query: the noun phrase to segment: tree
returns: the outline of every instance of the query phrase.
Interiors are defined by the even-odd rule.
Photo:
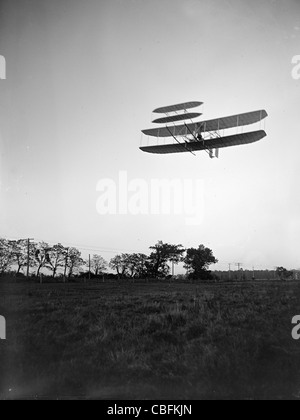
[[[143,254],[133,253],[135,254],[126,254],[118,255],[111,260],[109,266],[117,272],[119,278],[129,277],[132,278],[141,278],[147,274],[147,263],[148,257]]]
[[[50,248],[46,254],[46,262],[45,267],[51,271],[54,279],[56,275],[59,268],[65,267],[66,262],[66,258],[68,250],[62,245],[61,244],[57,244]]]
[[[42,242],[35,245],[35,258],[37,269],[36,276],[38,277],[42,268],[46,267],[47,261],[48,263],[49,256],[48,254],[51,249],[51,248],[48,243]]]
[[[11,241],[12,251],[14,264],[16,264],[17,268],[17,274],[19,274],[22,269],[27,267],[28,263],[28,244],[27,240],[19,240],[17,241]],[[36,246],[34,243],[30,243],[29,246],[29,267],[33,268],[37,265],[36,258],[35,260]]]
[[[13,251],[12,242],[5,239],[0,239],[0,274],[2,274],[6,272],[10,269],[14,262]]]
[[[183,255],[185,251],[182,245],[176,245],[166,244],[161,241],[159,241],[156,245],[149,248],[153,251],[149,258],[148,266],[149,274],[154,276],[155,278],[168,275],[170,271],[170,268],[167,262],[171,262],[173,264],[177,264],[183,260]]]
[[[210,278],[211,274],[208,267],[212,264],[215,264],[219,261],[214,257],[212,249],[207,248],[203,245],[199,245],[198,249],[191,248],[187,250],[186,256],[184,260],[185,266],[189,273],[189,277],[195,279],[206,279]]]
[[[118,255],[112,259],[111,260],[109,264],[110,268],[111,268],[117,272],[119,279],[125,277],[127,273],[128,267],[128,258],[129,254],[121,254],[123,255]]]
[[[283,281],[287,281],[289,278],[293,277],[293,273],[292,271],[288,271],[286,268],[282,267],[278,267],[276,271],[277,276]]]
[[[86,264],[84,260],[81,256],[81,252],[78,249],[74,248],[67,248],[64,253],[65,257],[65,274],[64,278],[66,275],[66,269],[69,269],[68,276],[70,278],[76,273],[74,272],[79,272],[81,267]]]
[[[136,254],[131,254],[127,255],[126,261],[127,265],[127,269],[131,278],[140,278],[144,277],[147,271],[146,263],[148,259],[148,257],[144,254],[138,254],[134,253]]]
[[[95,276],[101,275],[105,274],[104,273],[107,269],[107,263],[103,257],[99,255],[95,254],[96,255],[93,255],[91,262],[91,269],[92,269]]]

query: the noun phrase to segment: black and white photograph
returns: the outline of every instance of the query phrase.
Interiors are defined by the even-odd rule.
[[[300,179],[300,0],[0,0],[0,401],[33,400],[99,400],[101,415],[144,419],[157,416],[189,417],[198,414],[200,401],[233,400],[300,400],[300,199],[298,183]]]

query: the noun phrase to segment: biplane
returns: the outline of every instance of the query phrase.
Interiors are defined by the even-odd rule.
[[[252,125],[256,123],[261,123],[268,115],[266,111],[262,110],[204,121],[193,121],[203,115],[199,112],[194,112],[194,109],[203,105],[203,102],[189,102],[154,109],[153,113],[156,114],[155,118],[152,122],[161,126],[159,127],[141,131],[144,135],[157,140],[157,144],[140,147],[143,152],[158,154],[165,154],[189,152],[193,154],[198,151],[205,151],[212,158],[219,158],[219,149],[229,147],[251,144],[259,141],[268,135],[263,129],[248,132],[244,132],[244,127]],[[236,129],[237,133],[232,134],[224,130]],[[173,143],[169,142],[166,145],[166,139],[173,138]]]

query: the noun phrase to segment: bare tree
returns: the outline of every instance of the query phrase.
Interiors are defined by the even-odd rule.
[[[46,262],[45,267],[49,269],[52,273],[54,279],[56,275],[59,268],[61,268],[65,267],[65,265],[67,250],[62,244],[57,244],[50,248],[46,254]]]
[[[36,264],[37,268],[37,273],[36,271],[37,278],[40,274],[40,272],[42,268],[46,267],[47,262],[49,257],[48,254],[51,249],[51,248],[48,243],[42,242],[38,244],[34,246],[36,246],[35,255]]]
[[[29,261],[28,258],[28,244],[27,240],[19,240],[17,241],[11,241],[12,251],[14,263],[17,267],[17,274],[19,274],[22,269],[28,266],[28,262],[31,268],[35,267],[37,264],[37,262],[35,258],[35,254],[37,250],[36,245],[37,244],[31,243],[29,245]]]
[[[96,276],[104,274],[105,271],[107,271],[107,265],[108,265],[104,258],[102,256],[98,255],[94,254],[91,261],[91,268]]]
[[[69,271],[68,276],[69,278],[73,276],[74,274],[80,270],[80,268],[86,264],[84,260],[81,256],[81,252],[78,249],[74,248],[69,248],[65,254],[65,261],[66,267]]]
[[[12,242],[5,239],[0,239],[0,274],[2,274],[8,271],[12,266],[14,262]]]
[[[123,255],[118,255],[111,260],[109,266],[114,270],[117,272],[119,278],[123,278],[126,276],[128,268],[128,254],[121,254]]]

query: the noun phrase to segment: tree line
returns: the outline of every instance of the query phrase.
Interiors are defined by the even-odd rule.
[[[114,271],[119,279],[130,278],[164,278],[174,273],[173,266],[183,263],[189,277],[193,279],[209,279],[211,274],[209,266],[218,262],[214,255],[212,250],[202,245],[197,248],[186,249],[181,245],[168,244],[160,241],[155,245],[150,247],[150,254],[134,253],[130,254],[124,253],[116,256],[108,262],[100,255],[95,254],[88,260],[83,258],[79,249],[72,247],[66,247],[59,243],[52,246],[45,242],[36,243],[32,241],[0,239],[0,274],[8,273],[13,271],[17,274],[30,270],[30,274],[39,277],[45,269],[49,271],[54,279],[59,275],[67,279],[85,273],[90,273],[96,276],[102,276],[107,273],[109,268]]]

